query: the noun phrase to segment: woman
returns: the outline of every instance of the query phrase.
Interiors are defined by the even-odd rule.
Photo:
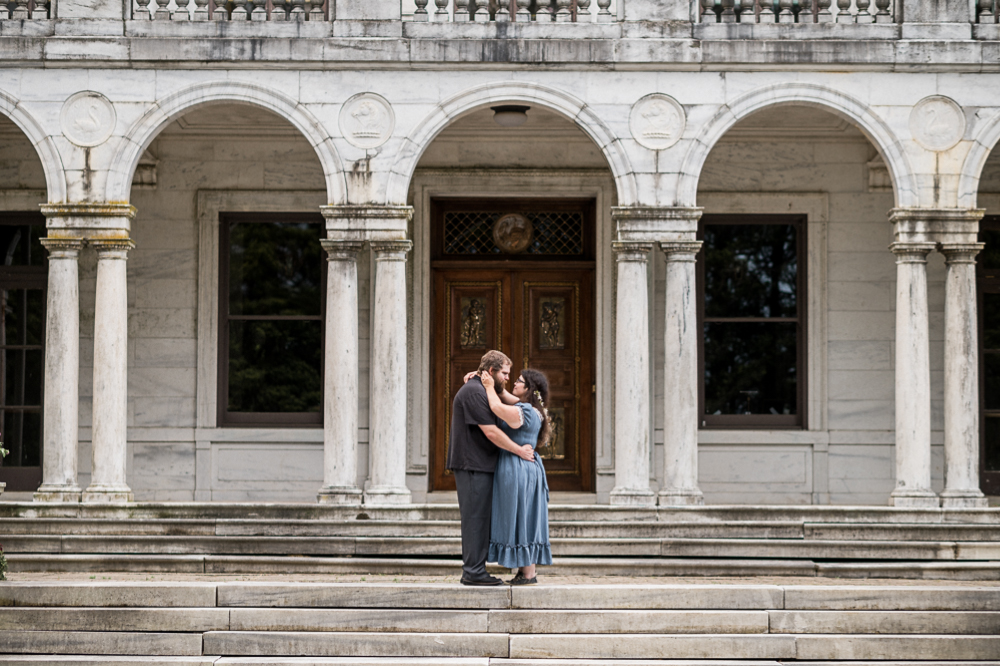
[[[548,531],[548,487],[541,459],[536,450],[534,462],[529,462],[501,449],[494,477],[494,487],[489,554],[487,560],[508,568],[519,568],[518,573],[508,582],[512,585],[537,584],[536,564],[548,565],[552,563]],[[502,421],[501,428],[516,444],[537,446],[546,442],[551,432],[551,423],[545,406],[550,396],[546,376],[538,371],[525,369],[514,383],[512,394],[505,391],[500,395],[494,390],[494,381],[488,372],[480,374],[493,412]]]

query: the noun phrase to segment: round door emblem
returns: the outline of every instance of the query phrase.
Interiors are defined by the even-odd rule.
[[[503,215],[495,222],[492,231],[494,240],[497,246],[506,253],[515,254],[523,252],[531,243],[533,236],[533,225],[524,215],[514,213]]]

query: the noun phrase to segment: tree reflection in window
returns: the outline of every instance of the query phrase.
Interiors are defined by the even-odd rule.
[[[702,293],[701,310],[703,331],[702,354],[702,397],[704,425],[728,426],[800,426],[802,328],[799,316],[801,309],[800,270],[805,220],[794,216],[748,216],[705,216],[700,234],[704,243],[700,257]]]

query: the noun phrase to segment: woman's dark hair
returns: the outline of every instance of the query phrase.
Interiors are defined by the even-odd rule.
[[[542,414],[542,425],[538,437],[537,449],[547,445],[551,432],[551,420],[548,413],[549,387],[546,376],[540,371],[529,369],[523,369],[520,375],[524,381],[527,392],[525,398],[528,403]]]

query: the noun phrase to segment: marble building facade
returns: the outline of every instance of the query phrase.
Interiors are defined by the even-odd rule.
[[[42,502],[271,501],[396,504],[434,500],[437,341],[444,335],[434,300],[442,265],[434,258],[436,201],[457,199],[591,201],[591,402],[583,490],[603,503],[637,506],[709,504],[861,504],[962,507],[986,505],[981,479],[985,391],[976,259],[983,249],[980,222],[1000,214],[1000,36],[995,2],[968,7],[926,0],[750,6],[628,0],[568,3],[355,2],[301,3],[53,3],[20,3],[0,25],[0,173],[0,206],[8,215],[42,211],[47,259],[40,486],[3,495]],[[323,228],[322,407],[315,422],[255,424],[227,421],[220,403],[220,298],[225,297],[225,215],[313,214]],[[733,425],[708,420],[698,392],[703,373],[702,252],[706,219],[783,215],[799,219],[797,419]],[[506,128],[493,118],[495,106],[528,106],[525,124]]]

